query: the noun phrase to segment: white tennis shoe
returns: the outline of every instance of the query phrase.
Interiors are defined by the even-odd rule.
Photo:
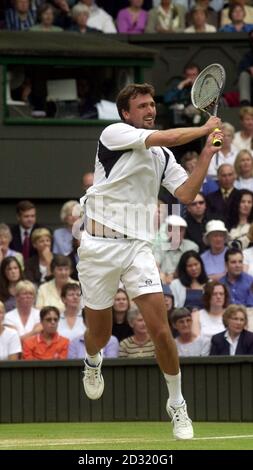
[[[169,405],[167,401],[166,409],[169,416],[173,425],[173,434],[176,439],[182,440],[193,439],[194,435],[192,424],[192,422],[188,415],[187,410],[186,402],[184,401],[179,407],[175,408]]]
[[[96,400],[100,398],[102,396],[104,389],[104,381],[103,377],[101,373],[102,360],[102,356],[101,355],[101,360],[98,366],[90,366],[85,359],[85,362],[84,360],[85,366],[83,380],[83,384],[86,395],[92,400]]]

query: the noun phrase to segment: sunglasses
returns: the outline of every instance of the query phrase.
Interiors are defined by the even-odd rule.
[[[49,318],[44,318],[44,321],[52,323],[52,322],[56,322],[54,323],[58,322],[59,318],[58,320],[58,317],[47,317]]]
[[[190,203],[190,206],[202,205],[205,204],[205,201],[197,201]]]

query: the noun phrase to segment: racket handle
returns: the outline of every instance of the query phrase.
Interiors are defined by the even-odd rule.
[[[219,147],[222,145],[222,140],[218,138],[214,138],[212,143],[213,143],[214,146]],[[215,132],[220,132],[220,129],[219,128],[215,128],[214,131]]]

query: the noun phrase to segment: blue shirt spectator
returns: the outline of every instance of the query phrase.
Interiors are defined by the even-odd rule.
[[[83,335],[82,335],[70,341],[68,355],[68,359],[82,359],[85,357],[86,353],[86,349]],[[115,336],[111,336],[108,342],[103,350],[103,357],[106,358],[114,358],[118,357],[119,346],[119,342]]]
[[[253,307],[253,276],[243,272],[243,255],[241,251],[237,248],[231,248],[226,251],[225,257],[225,261],[227,269],[227,274],[220,279],[221,282],[225,284],[229,291],[230,297],[230,303],[237,304],[242,304],[248,307]]]
[[[15,0],[14,8],[10,8],[6,10],[5,17],[5,23],[8,30],[20,31],[24,30],[28,30],[35,24],[36,20],[36,10],[32,10],[29,6],[29,0]]]
[[[229,291],[230,295],[230,304],[242,304],[248,307],[253,307],[253,277],[246,273],[242,272],[237,278],[232,281],[228,278],[228,273],[219,280],[226,285]]]

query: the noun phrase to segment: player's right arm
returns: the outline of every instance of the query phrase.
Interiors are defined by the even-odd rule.
[[[147,137],[145,142],[146,148],[150,148],[152,146],[161,146],[172,147],[182,145],[192,141],[199,138],[209,135],[216,128],[221,128],[221,120],[217,117],[211,116],[203,126],[198,127],[194,127],[178,128],[159,131],[154,132]]]

